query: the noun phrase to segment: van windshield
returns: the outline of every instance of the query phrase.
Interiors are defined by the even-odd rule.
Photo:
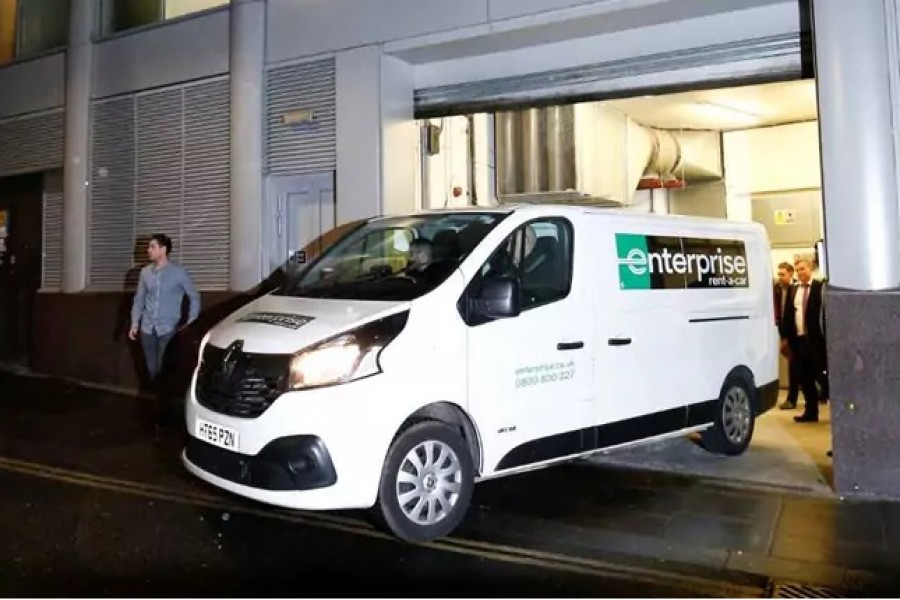
[[[447,278],[505,215],[500,213],[470,213],[429,214],[373,220],[347,234],[307,268],[285,283],[275,295],[315,298],[365,300],[387,300],[408,301],[430,292]]]

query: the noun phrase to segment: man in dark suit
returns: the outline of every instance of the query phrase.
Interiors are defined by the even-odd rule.
[[[798,382],[805,399],[803,414],[793,417],[798,422],[818,422],[819,404],[819,395],[817,385],[818,374],[822,372],[825,358],[825,330],[823,309],[823,283],[812,279],[812,267],[809,261],[802,259],[795,263],[798,285],[794,287],[788,298],[780,327],[782,346],[790,352],[791,360],[796,361]]]
[[[788,262],[783,262],[778,265],[777,274],[777,280],[773,288],[776,323],[780,330],[786,306],[795,285],[793,280],[794,274],[794,267]],[[799,394],[799,386],[796,366],[797,362],[791,358],[788,348],[786,346],[781,350],[788,362],[788,374],[789,386],[787,399],[778,407],[783,410],[788,410],[796,408]]]

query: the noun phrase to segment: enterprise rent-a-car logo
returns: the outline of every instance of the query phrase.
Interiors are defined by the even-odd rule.
[[[744,288],[749,286],[749,277],[745,246],[741,240],[734,240],[661,236],[626,233],[616,233],[620,288],[626,290],[649,289],[726,288]]]

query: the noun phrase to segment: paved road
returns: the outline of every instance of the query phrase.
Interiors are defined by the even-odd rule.
[[[0,524],[6,542],[0,550],[0,564],[4,565],[0,593],[7,596],[158,596],[332,596],[336,595],[449,596],[696,596],[696,581],[665,577],[656,582],[654,574],[542,554],[527,554],[481,544],[447,540],[421,547],[396,542],[360,519],[271,512],[263,508],[182,493],[169,493],[153,487],[137,486],[7,459],[0,467]],[[715,582],[703,582],[699,593],[718,596]],[[720,588],[721,593],[754,593],[754,588]]]
[[[0,372],[0,519],[0,529],[8,543],[0,544],[0,595],[218,595],[571,596],[761,596],[770,580],[825,581],[854,588],[861,569],[876,573],[874,594],[890,589],[888,576],[900,565],[900,510],[896,505],[836,503],[769,493],[724,489],[694,479],[572,465],[479,484],[469,516],[453,537],[423,546],[405,545],[374,528],[364,513],[304,513],[279,511],[231,496],[191,478],[177,459],[184,434],[179,426],[156,431],[141,400],[48,380],[14,377]]]

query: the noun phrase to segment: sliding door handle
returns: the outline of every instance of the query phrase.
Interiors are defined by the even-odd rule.
[[[630,338],[610,338],[607,343],[611,346],[623,346],[630,345],[633,339]]]
[[[576,342],[560,343],[557,344],[557,349],[561,351],[575,350],[580,349],[584,347],[584,344],[581,340]]]

